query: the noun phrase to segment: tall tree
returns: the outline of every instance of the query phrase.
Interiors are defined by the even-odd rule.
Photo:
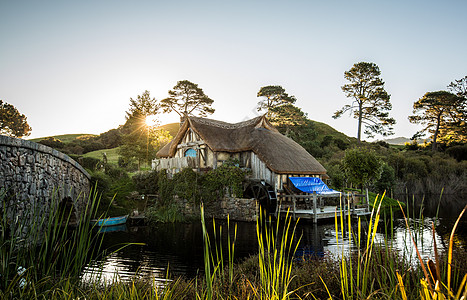
[[[467,143],[467,76],[464,76],[462,79],[451,82],[448,86],[448,90],[462,98],[456,108],[456,115],[452,124],[449,136],[451,137],[455,137],[454,140],[456,142]]]
[[[366,185],[372,181],[380,178],[382,169],[382,161],[378,157],[375,152],[367,149],[361,148],[355,148],[346,150],[342,163],[343,169],[346,176],[350,182],[355,184],[363,189]]]
[[[270,115],[269,121],[280,131],[288,137],[290,132],[294,127],[306,125],[309,120],[307,118],[307,114],[303,112],[300,108],[291,104],[285,104],[280,106],[272,107],[269,109]]]
[[[126,121],[122,128],[122,145],[119,149],[119,154],[128,161],[135,158],[138,162],[138,166],[140,166],[142,162],[147,161],[148,163],[154,158],[159,146],[159,135],[165,135],[165,133],[155,129],[157,122],[150,124],[147,123],[149,117],[155,117],[159,112],[160,107],[155,98],[151,98],[150,92],[146,90],[142,95],[138,95],[136,99],[130,98],[130,106],[128,111],[126,111]]]
[[[138,95],[136,99],[130,98],[130,105],[128,111],[126,111],[126,122],[123,129],[128,129],[129,125],[133,131],[135,128],[144,129],[146,126],[147,118],[157,116],[155,115],[159,114],[160,106],[155,98],[151,98],[149,90],[145,90],[142,95]]]
[[[296,102],[296,98],[287,94],[282,86],[265,86],[261,88],[257,94],[257,97],[264,97],[258,104],[257,110],[260,112],[265,110],[267,117],[273,117],[274,114],[273,109],[283,105],[289,104],[293,104]]]
[[[413,104],[413,115],[409,116],[408,118],[411,123],[424,125],[425,127],[416,134],[419,135],[424,132],[428,132],[432,134],[432,150],[435,151],[437,150],[439,136],[445,136],[450,131],[454,129],[458,121],[459,113],[459,107],[463,107],[462,103],[465,99],[447,91],[439,91],[435,92],[429,92]]]
[[[178,81],[171,91],[169,89],[169,97],[161,101],[161,106],[164,112],[176,112],[180,117],[181,122],[185,117],[197,115],[205,118],[209,114],[213,114],[215,110],[211,106],[214,101],[206,95],[202,89],[198,87],[198,85],[187,80]]]
[[[465,77],[459,80],[456,80],[452,82],[448,85],[448,90],[460,97],[462,97],[467,98],[467,76],[465,76]]]
[[[27,118],[24,114],[20,114],[16,107],[0,100],[0,134],[20,138],[24,136],[28,136],[30,134],[31,128],[27,122]]]
[[[352,103],[335,112],[333,116],[335,119],[341,117],[344,113],[348,112],[358,120],[358,125],[357,138],[360,143],[361,139],[361,133],[362,125],[365,124],[365,134],[370,137],[374,137],[373,133],[380,134],[384,136],[393,134],[393,126],[396,122],[394,119],[389,117],[389,112],[392,108],[390,101],[390,96],[384,88],[384,81],[379,77],[381,73],[379,68],[375,63],[361,62],[354,64],[352,68],[344,73],[344,77],[351,83],[346,84],[341,87],[346,96],[353,99]]]

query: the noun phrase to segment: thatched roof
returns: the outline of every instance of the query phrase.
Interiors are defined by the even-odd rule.
[[[242,122],[233,124],[204,118],[192,117],[188,117],[181,127],[174,139],[157,153],[157,158],[173,157],[177,150],[177,145],[180,143],[186,132],[190,128],[197,133],[211,150],[217,152],[228,152],[233,153],[247,151],[252,151],[274,172],[280,174],[325,174],[326,170],[320,163],[301,146],[291,139],[278,132],[268,121],[263,115],[256,118]]]

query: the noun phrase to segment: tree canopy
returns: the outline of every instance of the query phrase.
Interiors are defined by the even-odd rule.
[[[156,116],[160,111],[160,106],[155,98],[151,98],[149,90],[145,90],[142,95],[138,95],[136,99],[130,98],[130,105],[128,111],[126,111],[126,122],[124,128],[127,132],[131,126],[131,130],[140,129],[144,129],[146,126],[146,119],[151,116]]]
[[[426,132],[431,133],[432,143],[432,150],[436,152],[438,144],[438,138],[445,139],[453,138],[454,139],[462,138],[462,135],[458,136],[460,132],[465,131],[465,113],[466,99],[458,96],[450,92],[444,91],[438,91],[434,92],[428,92],[421,98],[413,104],[413,115],[409,116],[408,118],[411,123],[424,125],[423,129],[419,131],[416,135]],[[463,136],[465,139],[465,132]]]
[[[138,160],[138,166],[145,161],[148,163],[154,158],[156,153],[161,146],[169,140],[170,136],[167,132],[155,128],[159,125],[156,118],[154,124],[147,124],[148,117],[155,117],[159,113],[160,107],[156,99],[150,97],[150,92],[146,90],[142,95],[138,95],[136,99],[130,98],[130,106],[128,111],[126,111],[126,121],[122,129],[122,135],[121,139],[122,143],[118,153],[127,161],[134,159]]]
[[[193,116],[197,115],[205,118],[209,114],[213,114],[215,110],[211,106],[214,101],[206,95],[202,89],[198,87],[198,85],[187,80],[178,81],[171,91],[169,89],[169,97],[161,101],[161,106],[164,112],[175,112],[179,115],[181,120],[188,116]]]
[[[345,106],[334,113],[333,118],[340,118],[344,113],[348,112],[358,120],[357,140],[361,142],[361,134],[362,124],[366,125],[364,133],[369,137],[373,137],[375,133],[385,136],[393,134],[393,126],[396,122],[394,118],[389,117],[389,112],[392,108],[390,101],[390,96],[384,88],[384,82],[380,77],[381,73],[379,68],[375,63],[362,62],[354,64],[352,68],[344,73],[344,77],[351,83],[346,84],[341,87],[346,96],[353,99],[352,103]]]
[[[268,118],[274,117],[274,109],[283,105],[289,104],[293,104],[296,102],[296,98],[287,94],[282,86],[263,86],[257,94],[257,97],[264,97],[258,104],[257,110],[260,112],[265,110]]]
[[[355,148],[346,150],[342,163],[344,171],[346,177],[350,182],[362,187],[374,180],[379,179],[382,171],[382,161],[378,157],[375,152],[362,148]]]
[[[27,122],[27,118],[24,114],[20,114],[16,107],[0,100],[0,134],[20,138],[24,136],[28,136],[30,134],[31,128]]]

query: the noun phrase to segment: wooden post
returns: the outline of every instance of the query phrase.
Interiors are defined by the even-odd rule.
[[[317,196],[316,192],[313,192],[313,221],[315,223],[317,223]]]
[[[214,152],[213,155],[213,169],[217,169],[217,152]]]
[[[294,195],[293,198],[293,219],[296,220],[296,199]]]
[[[369,201],[369,195],[368,188],[366,188],[366,193],[367,207],[367,212],[371,211],[370,210]]]

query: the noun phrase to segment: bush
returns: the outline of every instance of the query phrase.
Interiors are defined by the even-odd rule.
[[[39,143],[52,148],[57,149],[64,149],[62,148],[66,145],[58,139],[56,139],[53,137],[49,137],[37,142]]]
[[[159,189],[158,180],[159,182],[159,176],[161,173],[154,170],[153,171],[145,172],[139,172],[134,175],[133,175],[132,179],[135,186],[136,191],[140,193],[141,194],[154,194],[158,193]]]
[[[81,157],[79,160],[81,165],[85,168],[89,170],[94,171],[100,168],[101,164],[102,164],[100,160],[96,158],[90,157]]]
[[[388,194],[390,190],[392,190],[395,184],[395,172],[393,168],[386,163],[383,163],[382,168],[381,176],[374,184],[375,191],[380,194],[383,194],[384,191],[387,191]]]
[[[459,146],[454,146],[447,149],[446,152],[449,155],[454,158],[459,162],[464,161],[462,160],[467,160],[467,145],[457,145]]]

